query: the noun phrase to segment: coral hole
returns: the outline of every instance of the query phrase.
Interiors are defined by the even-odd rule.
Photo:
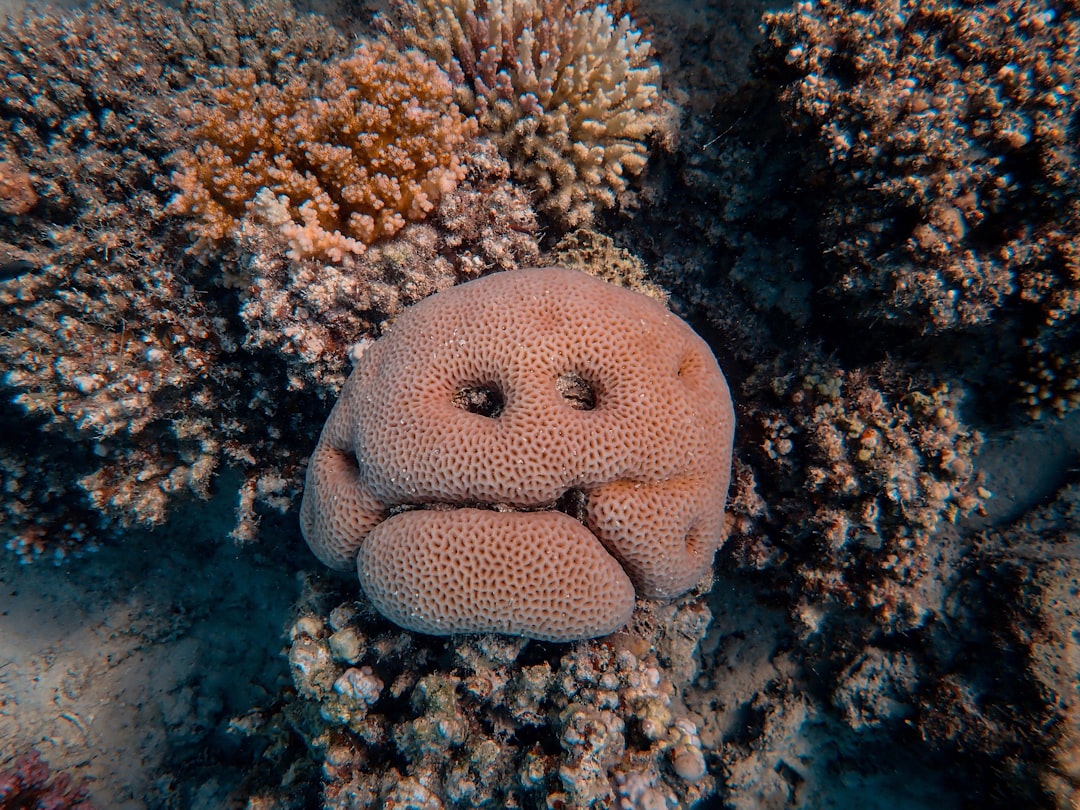
[[[505,408],[505,396],[500,386],[492,382],[485,382],[460,387],[452,399],[453,404],[460,409],[489,418],[498,418]]]
[[[597,405],[597,395],[595,386],[575,371],[568,371],[559,376],[556,381],[556,389],[572,408],[579,410],[594,410]]]

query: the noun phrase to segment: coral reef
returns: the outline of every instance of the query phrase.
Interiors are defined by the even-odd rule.
[[[650,298],[564,267],[505,271],[444,291],[414,306],[361,355],[331,414],[310,461],[300,518],[306,541],[322,562],[345,571],[357,565],[364,591],[382,613],[406,628],[430,633],[501,632],[562,641],[608,634],[627,622],[635,597],[670,599],[688,590],[707,572],[723,532],[724,506],[730,473],[734,415],[726,383],[707,345],[681,320]]]
[[[940,555],[947,547],[938,540],[943,526],[974,510],[991,494],[981,486],[972,462],[983,440],[957,417],[957,393],[948,386],[901,378],[890,368],[847,371],[813,357],[796,373],[765,364],[746,380],[747,412],[741,423],[747,442],[736,471],[732,500],[735,519],[729,544],[739,563],[751,570],[768,570],[770,579],[787,593],[798,623],[815,633],[823,617],[852,607],[865,612],[890,631],[903,631],[922,625],[940,606],[940,576],[950,568]]]
[[[516,179],[534,188],[536,209],[563,225],[573,227],[589,223],[597,209],[612,207],[628,192],[627,176],[640,174],[647,164],[649,137],[661,137],[668,112],[660,98],[660,68],[651,58],[651,47],[620,3],[610,7],[591,0],[458,0],[452,3],[398,0],[393,4],[395,25],[387,27],[393,39],[426,52],[448,71],[458,90],[458,102],[492,136],[510,162]]]
[[[1080,403],[1076,347],[1080,342],[1080,153],[1070,132],[1080,111],[1080,10],[1075,3],[1001,1],[992,3],[798,3],[795,8],[765,15],[764,69],[781,83],[780,98],[794,127],[817,144],[807,151],[807,181],[823,191],[821,243],[830,272],[829,291],[840,300],[854,303],[862,317],[894,322],[919,333],[1005,322],[1013,336],[1029,346],[1015,374],[1024,384],[1024,402],[1034,415],[1050,410],[1060,413]]]
[[[277,428],[266,416],[277,407],[242,390],[241,379],[278,388],[248,362],[243,376],[235,359],[242,338],[214,281],[192,262],[178,261],[188,237],[168,214],[167,156],[186,137],[170,106],[181,92],[198,93],[196,79],[229,68],[249,68],[259,75],[304,75],[295,54],[327,55],[341,42],[326,26],[275,3],[188,3],[179,8],[107,0],[81,12],[28,14],[7,20],[0,56],[4,88],[0,105],[0,153],[4,154],[5,200],[0,226],[1,355],[7,370],[2,382],[36,429],[54,435],[31,452],[19,452],[19,432],[7,434],[2,485],[14,497],[5,503],[10,546],[28,558],[76,549],[99,533],[135,522],[160,524],[170,503],[185,492],[203,497],[223,460],[245,467],[256,501],[280,505],[301,457],[287,451],[263,452]],[[71,461],[60,468],[43,455],[47,446]],[[255,514],[242,503],[240,520],[249,535]],[[270,32],[266,22],[272,17],[287,29]]]
[[[437,641],[419,638],[372,619],[366,606],[348,601],[329,611],[329,618],[306,614],[293,625],[289,656],[300,700],[291,710],[294,724],[324,764],[324,807],[403,805],[433,807],[557,806],[566,808],[687,806],[715,791],[694,720],[681,704],[680,694],[696,673],[694,651],[711,620],[696,594],[673,605],[642,604],[631,628],[602,642],[586,642],[562,651],[519,639],[487,635]]]
[[[197,145],[177,157],[179,167],[172,180],[181,189],[170,207],[173,212],[193,216],[194,249],[205,255],[236,234],[243,218],[254,214],[275,227],[288,242],[290,258],[318,257],[338,262],[348,253],[361,253],[375,241],[395,235],[409,221],[423,220],[466,174],[460,155],[474,133],[475,122],[462,116],[453,102],[450,80],[436,64],[415,51],[399,52],[389,43],[377,42],[360,46],[349,58],[327,64],[321,82],[313,83],[300,78],[283,85],[258,81],[254,69],[227,71],[225,85],[211,90],[212,100],[186,111]]]
[[[444,195],[425,223],[409,223],[397,236],[372,245],[362,256],[346,255],[341,263],[329,264],[315,259],[289,260],[284,243],[264,223],[246,220],[237,240],[245,259],[236,279],[241,301],[240,315],[246,331],[245,346],[252,350],[269,350],[287,363],[289,390],[314,392],[321,398],[336,396],[349,372],[350,346],[376,335],[407,306],[435,292],[486,272],[536,264],[538,254],[536,217],[525,194],[509,181],[509,166],[485,137],[473,142],[464,160],[468,174],[455,190]]]
[[[4,810],[20,810],[34,808],[53,810],[94,810],[94,806],[89,802],[86,786],[77,782],[66,773],[52,775],[48,766],[36,750],[16,757],[0,770],[0,807]]]

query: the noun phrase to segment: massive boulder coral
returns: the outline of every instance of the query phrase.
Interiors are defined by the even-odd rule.
[[[611,208],[628,188],[627,178],[644,170],[648,155],[648,137],[660,134],[666,112],[660,97],[660,67],[651,57],[651,47],[621,3],[604,5],[592,0],[461,0],[451,3],[424,0],[394,3],[397,22],[390,35],[409,46],[424,50],[449,72],[463,110],[474,114],[510,161],[516,178],[534,188],[537,209],[571,228],[589,222],[598,208]]]
[[[562,641],[610,633],[630,619],[635,597],[672,598],[688,590],[707,572],[722,534],[735,419],[726,383],[707,345],[682,321],[652,299],[573,270],[548,268],[497,273],[428,298],[400,317],[388,334],[363,353],[324,429],[310,463],[301,514],[304,537],[322,561],[341,570],[357,565],[364,589],[379,610],[403,627],[436,634],[494,631]]]
[[[453,102],[450,80],[436,64],[416,51],[400,52],[384,41],[363,45],[349,58],[327,65],[323,81],[315,84],[299,78],[282,86],[258,81],[253,69],[228,71],[226,84],[212,91],[212,103],[197,103],[187,114],[194,123],[195,149],[181,154],[174,180],[180,189],[171,209],[195,217],[196,250],[209,253],[237,234],[241,220],[254,213],[271,222],[288,242],[292,258],[316,256],[339,262],[346,253],[361,253],[374,241],[395,235],[409,221],[422,220],[433,210],[441,196],[454,189],[466,173],[460,156],[476,122],[463,116]]]

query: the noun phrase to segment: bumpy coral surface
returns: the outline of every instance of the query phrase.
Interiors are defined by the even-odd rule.
[[[253,212],[274,225],[289,243],[291,257],[319,256],[339,262],[346,253],[362,253],[372,242],[396,234],[409,221],[423,220],[466,174],[459,155],[476,125],[453,104],[450,80],[437,65],[414,50],[403,54],[384,42],[361,46],[350,58],[328,65],[324,80],[316,86],[300,78],[283,86],[258,81],[252,69],[228,72],[226,85],[213,90],[213,103],[196,105],[189,112],[198,146],[181,156],[174,182],[182,189],[171,205],[174,211],[194,216],[199,249],[209,250],[236,234],[240,221]]]
[[[537,218],[525,193],[509,180],[509,166],[488,139],[475,140],[466,154],[467,175],[457,188],[441,197],[438,207],[424,223],[410,223],[394,237],[372,245],[362,256],[348,255],[339,263],[329,264],[316,258],[297,260],[287,257],[287,248],[268,225],[248,220],[237,243],[247,257],[242,275],[237,278],[247,347],[271,351],[287,363],[289,389],[313,392],[324,399],[336,397],[350,370],[350,347],[378,333],[406,307],[431,294],[489,271],[536,265],[539,255]]]
[[[4,365],[5,398],[25,411],[20,424],[7,415],[0,467],[7,544],[25,558],[60,556],[98,540],[117,526],[164,521],[169,505],[185,494],[206,495],[216,469],[229,460],[247,469],[240,521],[247,536],[255,526],[254,502],[287,504],[300,483],[288,449],[264,453],[259,445],[279,430],[269,412],[278,407],[255,392],[276,387],[247,356],[242,384],[236,363],[242,335],[227,317],[220,290],[196,263],[181,258],[187,238],[176,219],[168,217],[168,154],[186,138],[174,111],[181,93],[195,93],[196,77],[248,66],[259,78],[307,76],[296,55],[301,52],[321,60],[344,46],[328,26],[275,3],[191,2],[178,9],[150,3],[101,2],[82,12],[33,14],[6,22],[0,55],[0,156],[3,160],[0,217],[0,357]],[[284,27],[271,34],[269,19]]]
[[[547,0],[461,0],[451,3],[422,0],[416,3],[394,3],[400,25],[393,33],[396,38],[433,56],[460,86],[459,99],[463,109],[476,115],[482,127],[494,135],[517,178],[535,187],[537,209],[572,227],[589,221],[597,207],[612,207],[627,188],[627,176],[639,174],[646,165],[648,150],[646,139],[662,126],[663,114],[659,96],[660,68],[651,58],[651,47],[628,14],[619,14],[619,8],[587,0],[560,2]]]
[[[726,384],[707,345],[681,320],[649,298],[570,269],[549,268],[495,274],[436,295],[410,309],[383,338],[363,353],[330,417],[310,462],[301,522],[309,545],[326,564],[345,569],[357,563],[364,589],[381,611],[403,626],[427,632],[497,631],[557,641],[610,633],[628,619],[635,597],[668,598],[684,593],[707,572],[722,534],[735,417]]]
[[[1024,398],[1031,412],[1063,411],[1080,403],[1077,347],[1080,343],[1080,161],[1074,129],[1080,109],[1080,8],[1074,3],[1000,1],[991,3],[943,2],[800,2],[795,9],[766,15],[766,63],[784,85],[780,95],[796,127],[816,139],[818,148],[810,160],[814,183],[825,184],[823,244],[833,275],[829,290],[841,299],[855,302],[866,318],[881,318],[921,332],[976,326],[1006,319],[1028,346],[1028,358],[1015,376],[1025,379]]]
[[[367,616],[363,606],[349,601],[329,611],[329,616],[304,615],[292,626],[289,660],[300,699],[291,707],[292,721],[322,764],[325,807],[396,806],[439,808],[561,807],[566,808],[632,807],[655,808],[687,807],[716,790],[694,718],[682,703],[682,695],[696,674],[695,651],[711,619],[700,598],[690,597],[681,604],[645,603],[631,629],[600,642],[584,642],[558,655],[525,640],[489,635],[447,640],[421,639]]]

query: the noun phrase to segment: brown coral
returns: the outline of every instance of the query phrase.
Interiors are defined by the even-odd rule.
[[[707,346],[680,320],[651,299],[572,270],[552,268],[495,274],[428,298],[401,317],[387,336],[365,351],[330,417],[310,463],[301,521],[309,545],[326,564],[347,569],[360,556],[361,580],[374,602],[407,627],[437,634],[488,629],[562,641],[611,631],[627,619],[634,598],[614,569],[576,570],[567,534],[577,516],[626,572],[642,597],[669,598],[688,590],[708,569],[722,532],[734,419],[727,386]],[[451,544],[425,549],[424,564],[406,552],[411,545],[461,533],[461,513],[438,510],[483,506],[467,515],[480,540],[486,537],[508,556],[488,551],[475,563]],[[573,619],[582,595],[571,588],[546,589],[565,576],[601,601],[597,619],[584,628]],[[535,549],[515,549],[513,526],[528,524]],[[502,612],[504,586],[518,605],[509,615]],[[535,509],[570,512],[533,521]],[[467,573],[482,565],[483,577]]]
[[[324,80],[316,86],[299,78],[282,87],[258,81],[253,70],[237,70],[227,73],[228,85],[213,89],[213,104],[196,104],[189,113],[199,143],[193,152],[182,153],[174,180],[181,190],[173,202],[173,211],[194,216],[198,250],[207,251],[236,235],[241,220],[254,213],[277,228],[290,245],[292,257],[320,256],[338,262],[348,253],[362,253],[372,242],[395,234],[409,221],[422,220],[433,210],[440,197],[453,189],[466,173],[460,155],[476,124],[462,115],[452,100],[451,82],[436,64],[414,51],[402,53],[380,41],[360,47],[350,58],[328,65]]]
[[[899,379],[887,369],[845,371],[815,359],[799,374],[779,374],[766,365],[748,380],[749,412],[745,424],[751,439],[745,459],[755,466],[741,469],[735,484],[738,518],[730,542],[742,564],[755,569],[780,568],[779,586],[790,591],[798,620],[808,629],[816,632],[822,605],[867,610],[882,626],[892,630],[922,626],[941,606],[928,596],[933,577],[941,575],[929,550],[932,539],[949,523],[977,508],[989,493],[980,487],[972,462],[982,443],[981,435],[967,427],[957,416],[957,395],[947,384],[916,386],[914,378]],[[771,493],[766,504],[757,500],[755,489]]]
[[[264,378],[249,357],[242,379],[236,367],[240,336],[203,269],[177,257],[187,240],[178,220],[167,217],[167,156],[186,136],[173,111],[180,92],[195,92],[196,76],[212,76],[225,67],[250,66],[258,75],[307,76],[297,65],[300,51],[321,59],[342,46],[328,25],[271,2],[192,1],[179,8],[105,0],[79,12],[30,14],[6,21],[0,56],[0,152],[19,175],[21,194],[0,218],[0,355],[5,367],[6,396],[25,412],[5,437],[0,453],[0,484],[8,494],[3,507],[9,546],[25,557],[59,556],[97,541],[118,525],[161,523],[170,504],[187,493],[206,495],[214,473],[226,459],[244,467],[254,500],[279,506],[297,486],[295,461],[286,448],[263,452],[276,428],[268,416],[278,405],[254,394],[258,387],[282,388]],[[284,28],[272,34],[252,29],[271,19]],[[244,508],[245,532],[254,525],[254,513]],[[29,181],[37,202],[25,196]]]
[[[1080,332],[1080,155],[1073,130],[1080,110],[1080,10],[1075,3],[1027,2],[956,3],[939,0],[932,2],[867,2],[799,3],[795,9],[766,14],[765,64],[781,83],[780,98],[794,127],[814,139],[806,154],[809,182],[823,187],[822,244],[829,292],[867,319],[892,321],[918,333],[997,324],[1007,343],[1022,341],[1031,349],[1010,376],[1021,379],[1025,404],[1033,415],[1076,407],[1075,375],[1048,381],[1044,374],[1058,361],[1076,367]]]

